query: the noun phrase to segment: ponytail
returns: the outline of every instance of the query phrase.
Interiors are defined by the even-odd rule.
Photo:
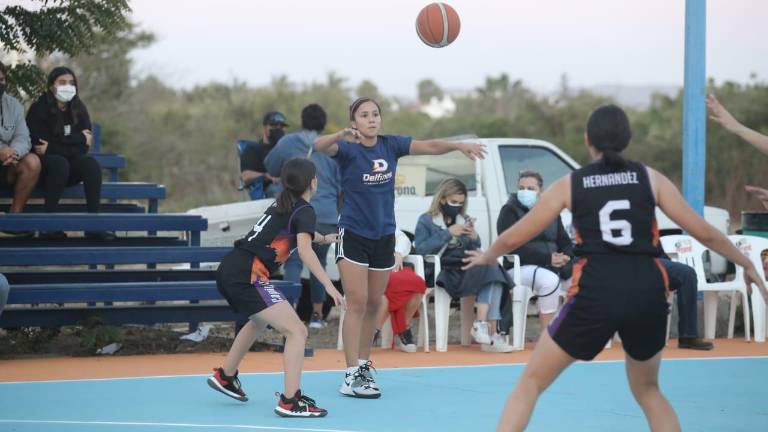
[[[606,167],[613,169],[620,169],[626,167],[626,161],[621,154],[610,149],[603,151],[602,162]]]
[[[311,187],[311,183],[316,175],[316,168],[313,162],[307,158],[297,157],[286,162],[281,171],[281,181],[283,189],[276,199],[276,207],[278,213],[289,213],[302,195]]]

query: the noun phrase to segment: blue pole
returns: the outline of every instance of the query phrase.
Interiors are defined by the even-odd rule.
[[[706,151],[706,115],[705,108],[706,86],[706,67],[705,63],[706,55],[706,0],[686,0],[685,39],[684,97],[683,106],[683,194],[688,202],[698,214],[703,215],[705,192]]]

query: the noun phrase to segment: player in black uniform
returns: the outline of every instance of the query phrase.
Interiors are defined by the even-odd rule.
[[[321,265],[311,246],[312,241],[321,242],[334,242],[336,234],[323,236],[315,232],[315,211],[308,203],[311,195],[317,190],[316,169],[311,160],[304,158],[296,158],[287,162],[281,172],[281,179],[284,189],[273,204],[245,237],[235,242],[235,248],[221,260],[217,273],[217,288],[236,311],[248,312],[250,319],[237,335],[222,367],[216,368],[208,383],[212,388],[240,401],[248,401],[238,378],[238,365],[255,341],[259,330],[258,322],[266,322],[286,337],[284,352],[285,391],[280,396],[275,412],[282,417],[321,417],[327,414],[326,410],[317,407],[314,400],[302,394],[299,384],[303,361],[307,330],[281,292],[269,283],[269,278],[296,248],[303,262],[322,284],[337,306],[345,304],[343,297],[333,285]]]
[[[597,108],[588,119],[585,141],[594,162],[558,180],[544,193],[531,211],[517,223],[502,233],[488,251],[471,253],[466,266],[495,263],[497,257],[524,244],[540,232],[558,216],[564,207],[572,210],[577,244],[575,250],[578,260],[574,266],[573,281],[566,303],[541,337],[526,368],[507,402],[498,427],[499,431],[517,431],[525,429],[539,395],[576,359],[590,360],[600,352],[614,333],[619,332],[626,355],[627,377],[633,394],[643,410],[653,431],[676,431],[680,429],[676,414],[658,388],[658,372],[666,334],[667,306],[667,275],[655,257],[661,250],[654,212],[656,204],[676,223],[708,247],[745,269],[745,278],[757,287],[768,302],[768,294],[752,263],[734,247],[728,239],[707,223],[691,209],[675,187],[666,177],[649,167],[622,158],[621,153],[628,145],[631,134],[626,114],[613,104]]]

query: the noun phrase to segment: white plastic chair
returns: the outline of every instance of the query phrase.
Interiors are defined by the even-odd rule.
[[[436,352],[447,352],[447,347],[451,298],[445,289],[435,285],[432,290],[434,296]],[[469,346],[471,342],[470,332],[474,318],[474,298],[470,297],[465,297],[461,299],[461,344],[465,346]],[[433,255],[425,255],[425,261],[433,263],[435,279],[441,270],[439,256]]]
[[[523,285],[521,281],[521,267],[519,255],[513,254],[498,258],[501,265],[505,260],[512,263],[512,279],[514,283],[514,287],[512,291],[513,311],[512,344],[513,348],[520,350],[524,350],[527,321],[527,310],[533,295],[532,287]]]
[[[429,343],[428,306],[427,298],[430,292],[429,287],[422,299],[422,304],[417,335],[417,346],[423,346],[425,352],[430,352]],[[419,255],[409,255],[404,258],[404,262],[410,263],[414,265],[414,272],[423,279],[425,278],[424,265],[424,258]],[[391,323],[390,319],[387,319],[381,331],[381,348],[387,348],[391,347],[393,337]],[[337,340],[337,350],[343,350],[343,344],[342,331],[345,312],[342,308],[340,312],[340,316]]]
[[[704,338],[714,340],[717,314],[718,291],[736,291],[741,293],[745,304],[747,304],[747,292],[745,283],[737,277],[731,281],[710,283],[706,281],[702,256],[708,249],[691,236],[683,235],[672,235],[661,237],[662,248],[669,254],[676,254],[675,261],[688,265],[695,270],[698,281],[698,291],[704,292]],[[750,341],[750,321],[748,308],[744,308],[745,340]],[[733,326],[735,316],[731,315],[729,322],[729,329]]]
[[[765,281],[766,276],[762,265],[761,254],[762,250],[768,250],[768,239],[763,237],[739,235],[731,235],[729,238],[739,250],[747,256],[752,262],[756,269],[759,276]],[[764,301],[757,288],[752,286],[752,304],[751,311],[754,324],[753,331],[754,340],[757,342],[765,342],[768,329],[768,324],[766,321],[766,306]],[[735,320],[737,302],[739,298],[734,290],[731,300],[729,320],[729,338],[733,338],[733,323]],[[742,267],[736,266],[736,272],[734,280],[744,281],[744,272]],[[748,309],[748,304],[744,303],[743,308]]]

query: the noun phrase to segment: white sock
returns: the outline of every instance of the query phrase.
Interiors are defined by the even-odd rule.
[[[346,369],[346,373],[350,375],[355,373],[356,372],[358,368],[357,366],[352,366],[354,367],[349,367]]]
[[[359,367],[361,365],[365,365],[368,361],[367,359],[358,359],[358,363]]]

